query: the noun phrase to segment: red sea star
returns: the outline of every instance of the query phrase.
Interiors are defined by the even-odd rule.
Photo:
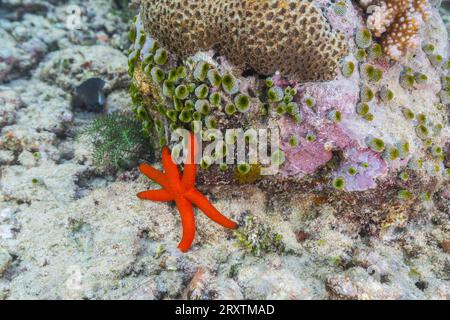
[[[164,188],[160,190],[150,190],[142,192],[137,195],[140,199],[162,202],[166,202],[175,201],[181,217],[183,232],[182,239],[178,246],[179,249],[184,252],[188,251],[194,239],[195,233],[195,225],[193,204],[207,215],[211,219],[217,223],[227,228],[233,229],[237,229],[237,224],[224,216],[210,203],[206,197],[195,188],[195,184],[197,165],[194,163],[196,146],[195,135],[191,133],[190,146],[188,160],[184,167],[182,178],[177,166],[172,159],[170,150],[165,146],[162,150],[162,162],[165,172],[163,173],[147,164],[141,164],[139,168],[142,173],[152,180]]]

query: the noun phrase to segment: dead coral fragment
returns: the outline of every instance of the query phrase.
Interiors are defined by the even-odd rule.
[[[322,11],[310,1],[302,0],[265,1],[243,0],[209,0],[205,1],[191,0],[142,0],[141,5],[141,16],[146,31],[172,52],[184,58],[197,52],[217,48],[220,53],[226,55],[236,66],[250,67],[261,74],[270,75],[279,70],[283,75],[306,81],[332,80],[335,76],[339,61],[347,52],[344,34],[332,30]]]
[[[394,60],[399,60],[408,50],[416,48],[419,44],[419,34],[422,21],[427,21],[430,15],[430,5],[428,0],[381,0],[376,1],[372,1],[373,6],[369,7],[368,11],[370,15],[367,21],[368,28],[373,32],[375,36],[382,38],[382,46],[385,54]]]

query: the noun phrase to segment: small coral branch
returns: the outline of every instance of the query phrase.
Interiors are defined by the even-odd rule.
[[[367,25],[374,35],[381,38],[381,43],[385,54],[392,59],[397,61],[409,51],[415,49],[419,44],[419,35],[421,24],[429,19],[431,7],[428,0],[381,0],[376,1],[362,1],[361,4],[366,7],[369,14],[367,21]]]

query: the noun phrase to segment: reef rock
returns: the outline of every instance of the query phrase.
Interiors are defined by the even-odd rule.
[[[410,217],[448,181],[449,173],[447,156],[449,144],[448,110],[449,98],[448,56],[449,48],[447,31],[437,10],[426,1],[415,1],[414,5],[424,16],[413,37],[421,45],[407,46],[391,35],[387,41],[380,29],[372,34],[374,17],[350,1],[257,1],[141,1],[141,12],[134,20],[130,35],[132,43],[129,58],[129,70],[133,78],[130,90],[135,112],[143,121],[143,127],[163,145],[167,143],[171,132],[178,128],[192,129],[194,121],[201,121],[205,128],[223,130],[235,128],[280,130],[280,148],[272,153],[281,165],[279,174],[271,176],[260,175],[264,163],[221,166],[203,162],[201,181],[204,185],[255,183],[271,191],[299,190],[309,194],[319,194],[345,215],[368,222],[376,220],[382,226],[392,225]],[[391,47],[398,44],[402,55],[394,61]],[[216,159],[224,158],[226,154],[217,153]],[[248,142],[256,136],[248,135]]]

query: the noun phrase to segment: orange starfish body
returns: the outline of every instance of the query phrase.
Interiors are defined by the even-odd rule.
[[[162,150],[162,164],[165,172],[164,173],[147,164],[141,164],[139,168],[142,173],[155,182],[160,185],[163,189],[159,190],[150,190],[142,192],[137,195],[140,199],[162,202],[176,201],[175,202],[180,214],[183,230],[182,239],[178,246],[179,249],[184,252],[188,251],[195,237],[194,205],[202,211],[211,219],[217,223],[227,228],[233,229],[237,229],[237,224],[221,214],[208,200],[206,197],[195,188],[195,183],[197,166],[194,162],[196,150],[196,142],[195,135],[191,134],[188,158],[184,167],[182,178],[177,166],[172,159],[170,150],[165,146]]]

